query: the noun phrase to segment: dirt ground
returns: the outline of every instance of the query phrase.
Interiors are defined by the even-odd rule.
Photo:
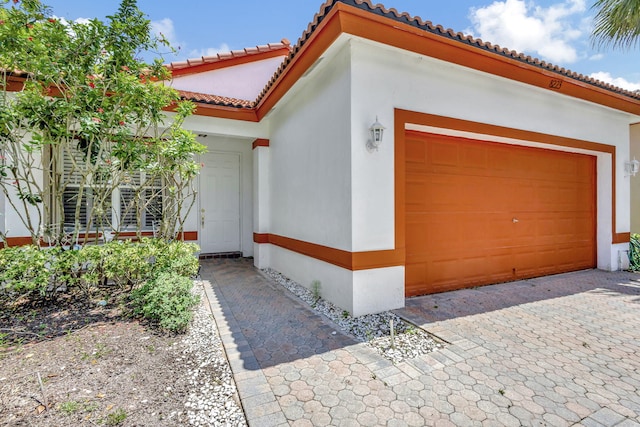
[[[13,310],[0,310],[0,426],[172,426],[188,424],[184,403],[190,388],[184,373],[189,365],[182,350],[181,336],[162,335],[134,320],[121,317],[118,308],[100,301],[76,299],[54,305],[30,306],[23,305]]]

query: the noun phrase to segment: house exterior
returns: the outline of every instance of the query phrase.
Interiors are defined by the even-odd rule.
[[[632,204],[640,204],[631,194],[632,178],[626,166],[640,147],[640,96],[521,54],[503,49],[363,0],[327,0],[295,46],[287,41],[212,57],[170,64],[174,87],[197,104],[197,112],[186,124],[210,150],[203,155],[197,206],[187,224],[185,238],[198,242],[205,253],[241,252],[261,268],[271,267],[305,286],[319,280],[321,295],[356,316],[401,307],[409,296],[591,268],[614,270],[625,268],[630,231],[640,231],[640,224],[631,223]],[[377,120],[386,128],[379,147],[371,147],[370,126]],[[0,210],[5,212],[2,228],[20,231],[20,226],[0,197]]]

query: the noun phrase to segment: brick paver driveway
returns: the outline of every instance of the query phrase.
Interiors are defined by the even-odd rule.
[[[250,426],[323,426],[327,425],[446,426],[640,426],[640,286],[638,274],[588,271],[409,299],[406,308],[396,312],[450,343],[442,350],[394,365],[365,344],[355,342],[254,269],[246,259],[203,262],[203,279],[212,283],[207,294],[223,340]]]
[[[433,365],[434,416],[444,416],[458,425],[469,425],[495,417],[494,425],[547,425],[624,426],[639,425],[640,415],[640,290],[639,275],[628,273],[608,273],[597,271],[584,271],[537,279],[408,299],[401,314],[451,343],[444,351],[431,355],[441,363]]]

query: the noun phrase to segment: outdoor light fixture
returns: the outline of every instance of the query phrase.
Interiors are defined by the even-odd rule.
[[[376,115],[376,120],[374,124],[369,128],[371,139],[367,141],[367,148],[370,150],[377,150],[383,139],[384,130],[387,129],[378,121],[378,117]]]
[[[625,163],[625,171],[627,174],[627,176],[635,176],[640,170],[640,161],[639,161],[634,158],[632,161],[629,161]]]

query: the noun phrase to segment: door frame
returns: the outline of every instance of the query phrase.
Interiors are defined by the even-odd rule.
[[[198,155],[198,159],[202,165],[205,161],[207,155],[216,154],[226,154],[237,155],[239,160],[238,169],[239,178],[238,199],[238,211],[239,221],[238,234],[239,246],[238,251],[244,253],[243,236],[243,222],[244,213],[243,200],[244,194],[243,187],[244,183],[243,174],[243,153],[239,151],[209,149],[206,153]],[[202,188],[203,183],[202,174],[198,174],[198,190],[196,219],[199,239],[199,245],[202,253],[208,253],[203,251],[204,236],[201,218],[202,200],[205,193]]]

